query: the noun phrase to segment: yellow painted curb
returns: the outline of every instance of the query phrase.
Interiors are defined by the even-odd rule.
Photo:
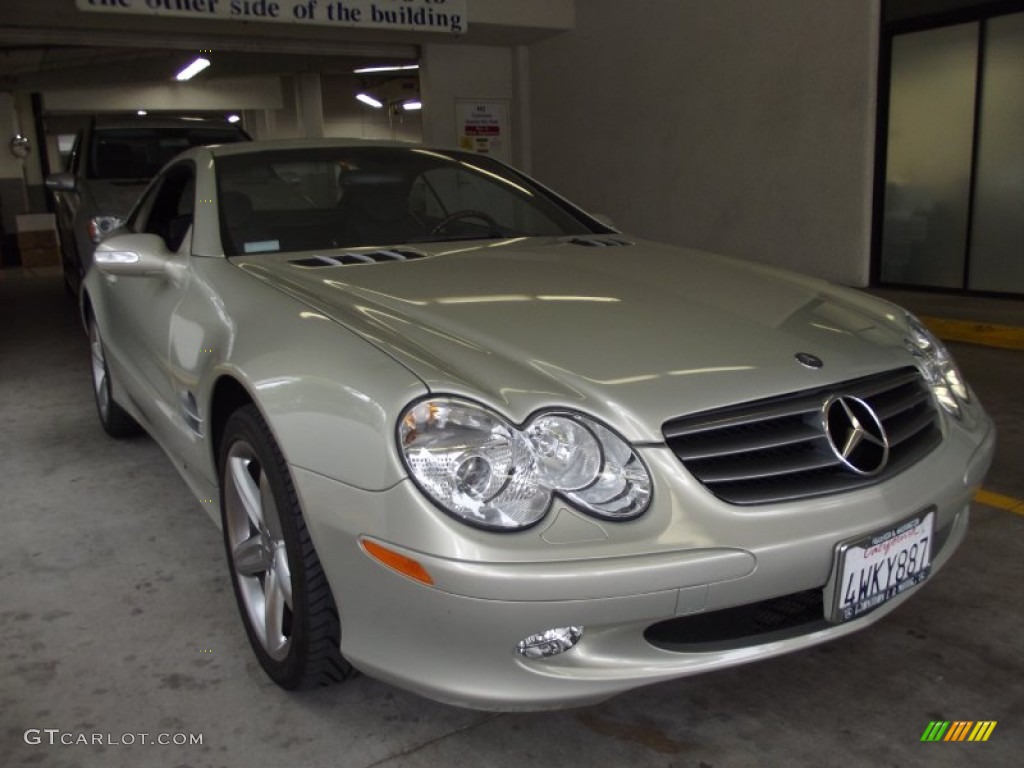
[[[974,496],[975,501],[986,506],[1012,512],[1019,515],[1024,516],[1024,500],[996,493],[981,489]]]
[[[1024,350],[1024,328],[1020,327],[978,322],[954,320],[923,315],[920,319],[940,338],[947,341],[955,341],[1008,349]]]

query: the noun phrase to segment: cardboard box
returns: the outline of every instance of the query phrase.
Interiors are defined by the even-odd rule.
[[[58,239],[55,224],[55,217],[51,214],[21,214],[16,217],[16,242],[20,260],[22,266],[31,268],[57,266],[61,264]]]
[[[58,250],[54,247],[49,249],[37,249],[21,250],[19,254],[22,266],[32,268],[60,266],[60,258]]]
[[[40,230],[42,231],[22,231],[18,232],[16,237],[19,252],[23,253],[27,251],[56,248],[58,244],[56,232],[52,231]]]
[[[47,230],[56,231],[55,214],[18,214],[16,217],[16,232],[20,233],[25,232],[40,231]]]

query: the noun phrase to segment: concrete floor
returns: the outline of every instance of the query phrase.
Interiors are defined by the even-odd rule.
[[[278,689],[257,668],[236,612],[218,532],[155,445],[145,437],[118,443],[106,437],[96,422],[90,389],[85,339],[57,276],[0,271],[0,521],[0,764],[11,766],[341,766],[345,768],[444,766],[519,768],[538,765],[724,768],[751,766],[1018,766],[1024,743],[1024,516],[975,505],[969,537],[950,565],[905,606],[867,631],[814,650],[737,669],[640,689],[596,707],[553,714],[495,715],[443,707],[362,676],[340,687],[293,695]],[[958,345],[954,352],[1001,428],[999,454],[987,488],[1024,499],[1024,414],[1021,403],[1022,353]],[[988,743],[920,743],[929,720],[998,720]],[[110,745],[65,745],[25,744],[27,729],[58,729],[63,734],[110,734]],[[117,745],[138,733],[202,734],[201,746]]]

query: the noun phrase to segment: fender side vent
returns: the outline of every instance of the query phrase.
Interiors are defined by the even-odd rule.
[[[572,238],[567,242],[577,245],[587,247],[620,247],[633,245],[633,243],[625,239],[606,236],[578,236]]]
[[[305,258],[292,260],[288,263],[305,268],[313,268],[389,262],[399,262],[423,258],[428,254],[408,249],[380,249],[371,251],[358,251],[346,252],[339,255],[317,255]]]

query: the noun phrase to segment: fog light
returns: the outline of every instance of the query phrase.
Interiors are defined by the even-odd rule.
[[[557,655],[573,648],[582,636],[583,627],[569,627],[553,628],[540,633],[529,636],[517,644],[517,653],[527,658],[534,659],[545,658]]]

